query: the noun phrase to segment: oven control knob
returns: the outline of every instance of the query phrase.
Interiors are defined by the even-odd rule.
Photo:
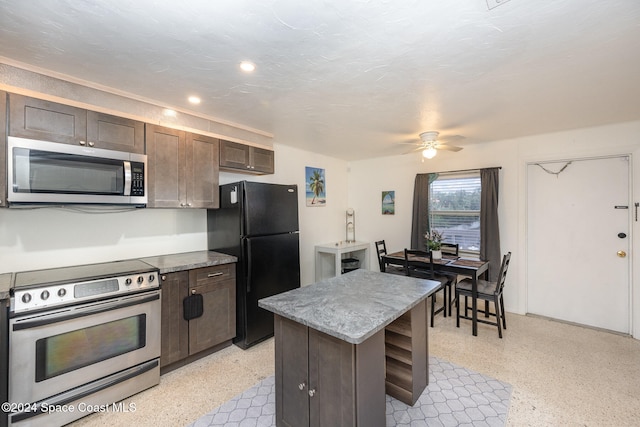
[[[58,290],[57,295],[60,297],[64,297],[66,294],[66,290],[63,288],[62,288]]]
[[[32,297],[29,293],[24,293],[21,299],[23,303],[29,303],[31,301]]]
[[[131,278],[127,278],[125,281],[125,283],[127,286],[131,285],[132,281],[132,279]]]
[[[153,282],[155,280],[155,276],[153,274],[149,276],[149,282]]]
[[[43,290],[40,296],[42,300],[46,300],[48,299],[50,295],[49,291],[45,290]]]
[[[144,278],[143,276],[139,276],[137,279],[137,283],[140,284],[142,284],[144,282]]]

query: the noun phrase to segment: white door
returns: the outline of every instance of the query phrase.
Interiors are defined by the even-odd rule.
[[[632,210],[629,201],[629,157],[616,157],[571,161],[527,165],[527,311],[530,313],[624,333],[630,333],[629,227]]]

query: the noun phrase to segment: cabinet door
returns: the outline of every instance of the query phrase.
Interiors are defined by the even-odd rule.
[[[251,147],[251,157],[250,168],[253,172],[265,174],[272,174],[275,172],[274,163],[274,151],[270,150],[263,149],[256,147]]]
[[[86,141],[86,110],[70,106],[24,96],[16,94],[9,94],[9,101],[10,114],[9,119],[9,135],[21,137],[76,145]]]
[[[309,390],[313,395],[310,399],[310,426],[356,426],[355,397],[353,380],[355,372],[353,364],[355,346],[336,338],[313,329],[309,329]]]
[[[189,334],[189,322],[183,319],[183,299],[188,296],[189,277],[187,271],[162,275],[161,288],[162,295],[161,306],[161,356],[160,361],[161,367],[163,367],[180,360],[188,356]]]
[[[146,148],[148,159],[148,207],[166,207],[170,208],[186,206],[186,183],[184,170],[185,158],[186,132],[150,124],[146,124],[145,132]]]
[[[201,294],[203,298],[203,316],[190,320],[189,329],[189,353],[194,354],[234,338],[236,334],[236,316],[235,312],[236,304],[235,264],[227,264],[218,266],[191,270],[189,273],[190,277],[190,294]]]
[[[187,194],[186,201],[188,207],[199,208],[219,208],[219,144],[218,139],[201,135],[187,133],[186,171],[187,179]]]
[[[219,157],[220,167],[243,170],[248,170],[250,163],[250,159],[249,146],[229,141],[220,140],[220,159]]]
[[[275,357],[276,407],[276,425],[296,427],[309,425],[309,376],[308,361],[309,357],[308,336],[308,327],[280,316],[274,315]]]
[[[142,122],[130,119],[92,111],[87,111],[87,142],[98,148],[144,154],[144,123]]]
[[[6,166],[6,158],[7,154],[6,147],[7,136],[6,131],[7,127],[6,118],[7,96],[6,92],[0,90],[0,206],[6,206],[7,187]]]

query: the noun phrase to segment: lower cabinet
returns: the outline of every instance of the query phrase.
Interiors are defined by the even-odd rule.
[[[276,423],[280,426],[385,426],[384,357],[384,331],[379,332],[359,345],[352,344],[280,316],[275,315],[276,403]]]
[[[207,350],[215,350],[230,344],[236,333],[236,297],[235,264],[226,264],[161,275],[162,303],[161,346],[161,369],[173,364],[180,366],[207,354]],[[193,310],[188,308],[193,300],[197,308]]]

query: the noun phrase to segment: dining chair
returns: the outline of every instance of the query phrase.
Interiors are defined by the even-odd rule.
[[[387,252],[385,240],[375,241],[376,250],[379,264],[380,272],[385,271],[384,272],[392,274],[405,275],[404,265],[401,266],[397,265],[387,264],[385,267],[384,262],[382,257],[387,254]]]
[[[445,318],[447,314],[446,306],[447,304],[447,285],[451,279],[450,277],[435,274],[433,263],[432,253],[424,251],[407,249],[405,247],[404,254],[404,267],[406,276],[422,278],[436,281],[440,283],[437,289],[431,295],[431,305],[430,326],[434,328],[434,316],[442,311]],[[423,267],[417,267],[409,262],[409,259],[413,256],[427,259],[430,261]],[[441,290],[443,293],[443,305],[436,309],[435,306],[437,295]]]
[[[502,338],[502,328],[506,329],[506,320],[503,297],[503,291],[507,272],[510,262],[511,252],[507,252],[503,257],[497,281],[493,282],[480,279],[477,280],[477,293],[478,299],[488,302],[493,302],[495,308],[493,313],[488,310],[489,307],[487,303],[484,310],[478,309],[477,312],[485,314],[485,318],[477,318],[478,322],[496,326],[498,327],[499,338]],[[467,302],[467,297],[472,297],[472,279],[466,278],[456,284],[455,288],[457,301],[456,316],[456,326],[460,327],[460,318],[472,320],[472,318],[469,314],[469,308]],[[461,303],[460,296],[465,296],[464,316],[460,314],[460,307]],[[496,323],[486,319],[493,315],[496,319]]]
[[[458,274],[449,272],[442,272],[441,275],[447,276],[451,278],[447,285],[448,289],[448,310],[449,316],[453,316],[452,309],[453,303],[457,304],[457,301],[454,288],[458,280]],[[450,243],[446,242],[441,242],[441,250],[443,255],[459,256],[459,244]]]

